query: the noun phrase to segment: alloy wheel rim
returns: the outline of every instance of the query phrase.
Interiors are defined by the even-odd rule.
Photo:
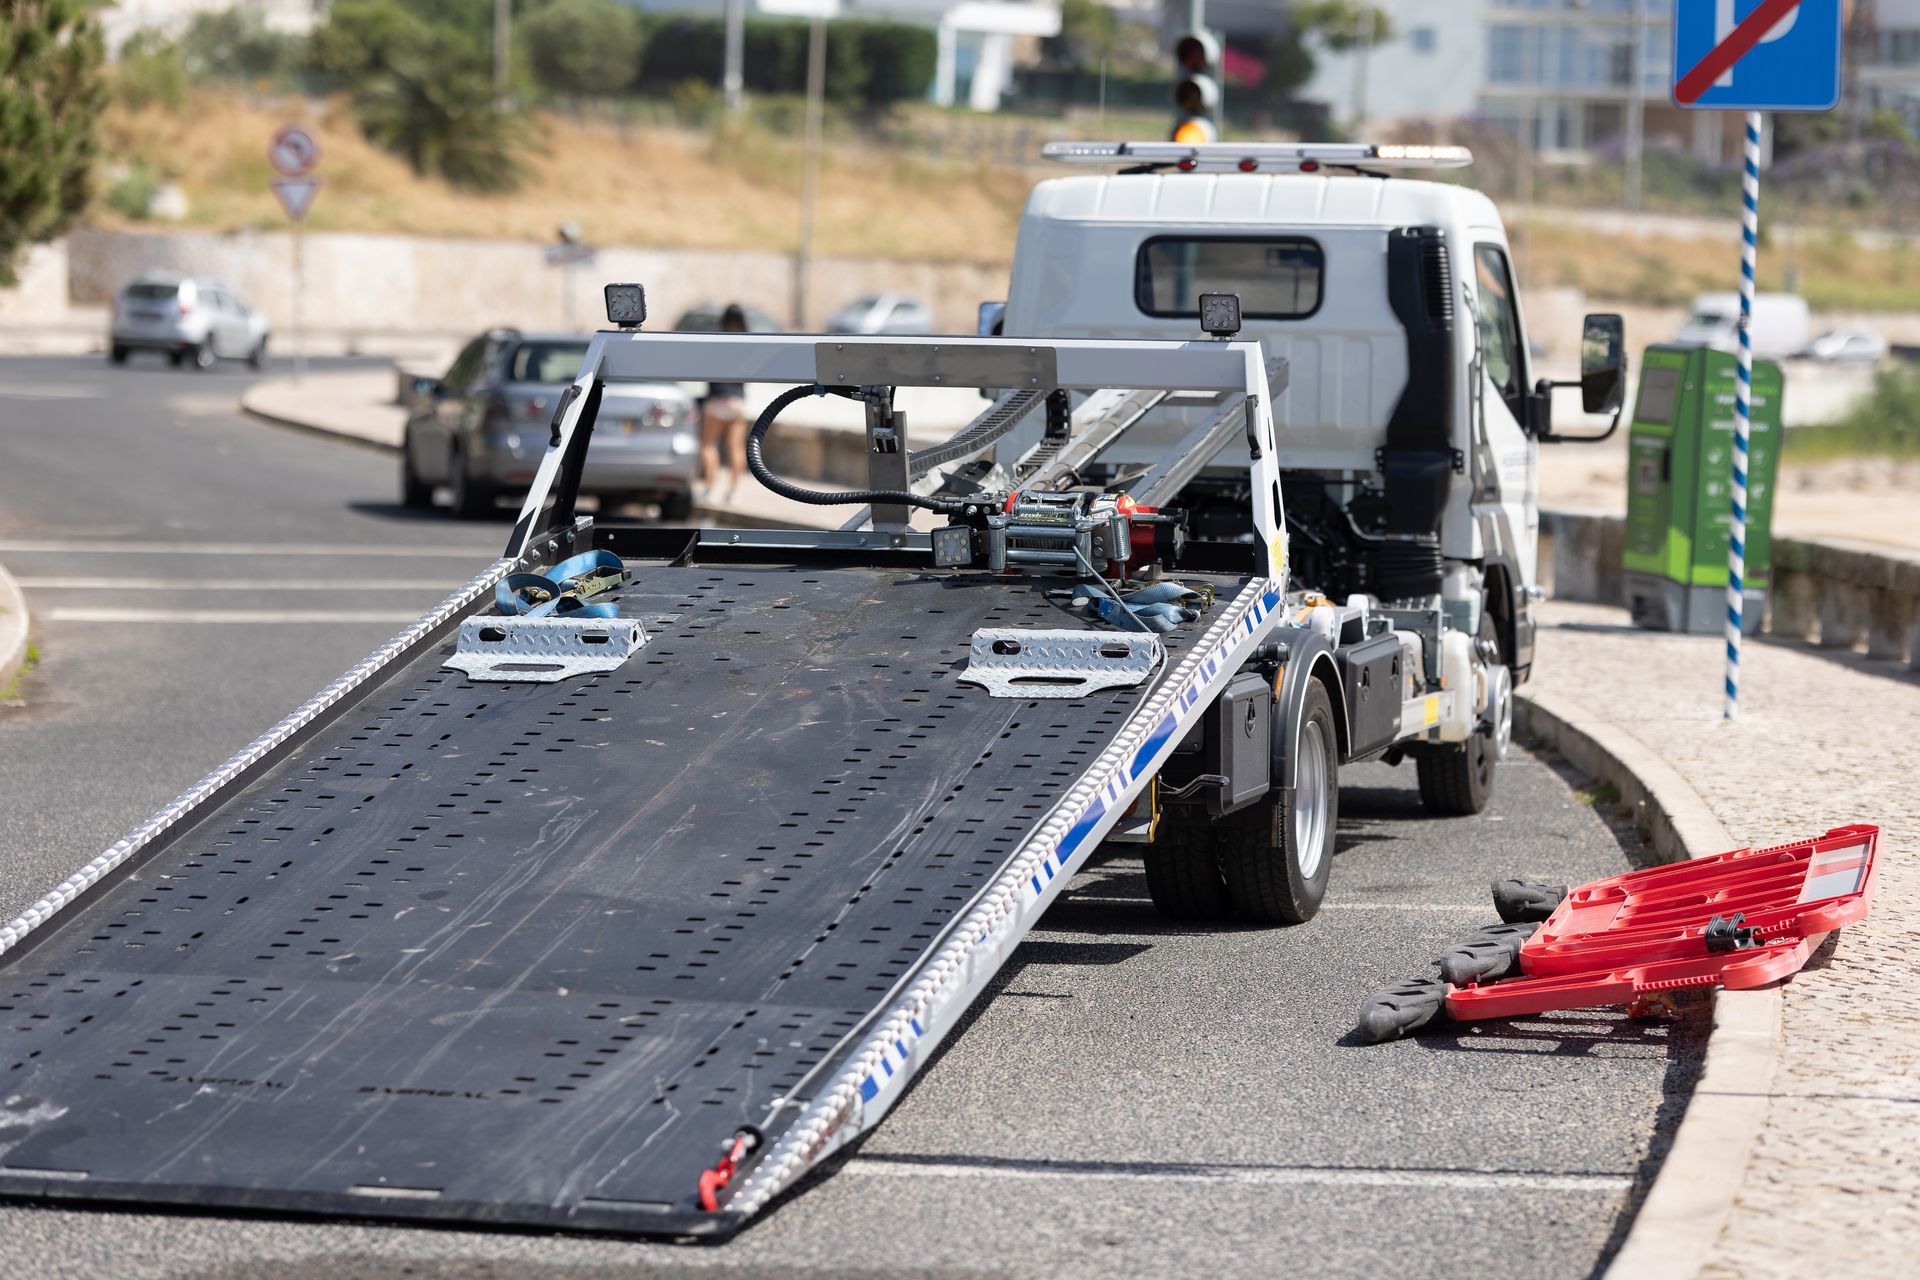
[[[1326,745],[1320,723],[1308,719],[1300,728],[1291,819],[1295,859],[1303,879],[1312,880],[1322,861],[1328,814],[1328,774]]]

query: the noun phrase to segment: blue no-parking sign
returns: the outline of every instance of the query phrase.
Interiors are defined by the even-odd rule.
[[[1681,108],[1774,111],[1826,111],[1839,102],[1842,19],[1842,0],[1675,0],[1673,99]]]

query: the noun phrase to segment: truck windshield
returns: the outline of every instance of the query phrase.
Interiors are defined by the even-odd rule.
[[[1198,296],[1206,292],[1231,292],[1239,294],[1244,317],[1266,319],[1300,319],[1315,313],[1321,301],[1324,252],[1316,242],[1300,237],[1198,238],[1158,237],[1147,241],[1137,254],[1135,292],[1136,304],[1144,314],[1159,317],[1198,317]]]
[[[509,381],[551,384],[570,382],[578,375],[587,350],[585,343],[527,343],[516,349],[509,372]]]

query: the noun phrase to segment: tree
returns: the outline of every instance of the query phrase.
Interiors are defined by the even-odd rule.
[[[187,71],[199,78],[244,82],[277,79],[292,70],[299,60],[300,37],[269,29],[258,13],[236,8],[222,11],[203,11],[194,15],[178,43]]]
[[[95,127],[106,98],[101,69],[104,53],[100,32],[83,0],[0,0],[0,285],[16,284],[18,261],[28,247],[57,237],[72,225],[89,200],[91,168],[96,154]]]
[[[1061,63],[1079,70],[1097,70],[1112,58],[1121,41],[1120,19],[1112,9],[1096,0],[1061,0],[1060,9],[1061,25],[1059,34],[1047,42],[1049,49]]]
[[[405,8],[393,0],[340,0],[310,40],[309,51],[313,69],[351,89],[362,129],[370,141],[402,156],[418,174],[437,174],[455,186],[489,192],[513,189],[524,172],[518,156],[526,140],[526,124],[499,103],[491,87],[490,0],[409,0]]]
[[[1377,45],[1392,40],[1394,33],[1389,16],[1382,7],[1367,0],[1304,0],[1294,6],[1292,15],[1293,29],[1300,37],[1317,36],[1324,47],[1341,53],[1363,44]]]
[[[570,95],[611,95],[630,88],[638,75],[644,43],[642,28],[633,10],[612,0],[555,0],[520,20],[522,47],[534,77],[549,91]]]

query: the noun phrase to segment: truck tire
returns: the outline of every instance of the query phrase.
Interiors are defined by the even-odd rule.
[[[1324,900],[1334,855],[1339,795],[1337,774],[1339,745],[1332,703],[1323,685],[1317,679],[1308,683],[1294,751],[1295,788],[1284,801],[1277,794],[1247,809],[1221,819],[1216,823],[1218,859],[1230,903],[1238,917],[1258,923],[1301,924],[1313,918]]]
[[[1415,757],[1418,787],[1424,808],[1434,816],[1469,816],[1483,811],[1493,794],[1495,768],[1505,747],[1486,726],[1478,728],[1466,742],[1427,749]],[[1498,643],[1489,618],[1483,613],[1480,636]]]
[[[1174,920],[1220,920],[1229,916],[1230,908],[1217,854],[1214,825],[1202,811],[1174,809],[1164,813],[1156,840],[1143,851],[1149,893],[1158,912]]]

